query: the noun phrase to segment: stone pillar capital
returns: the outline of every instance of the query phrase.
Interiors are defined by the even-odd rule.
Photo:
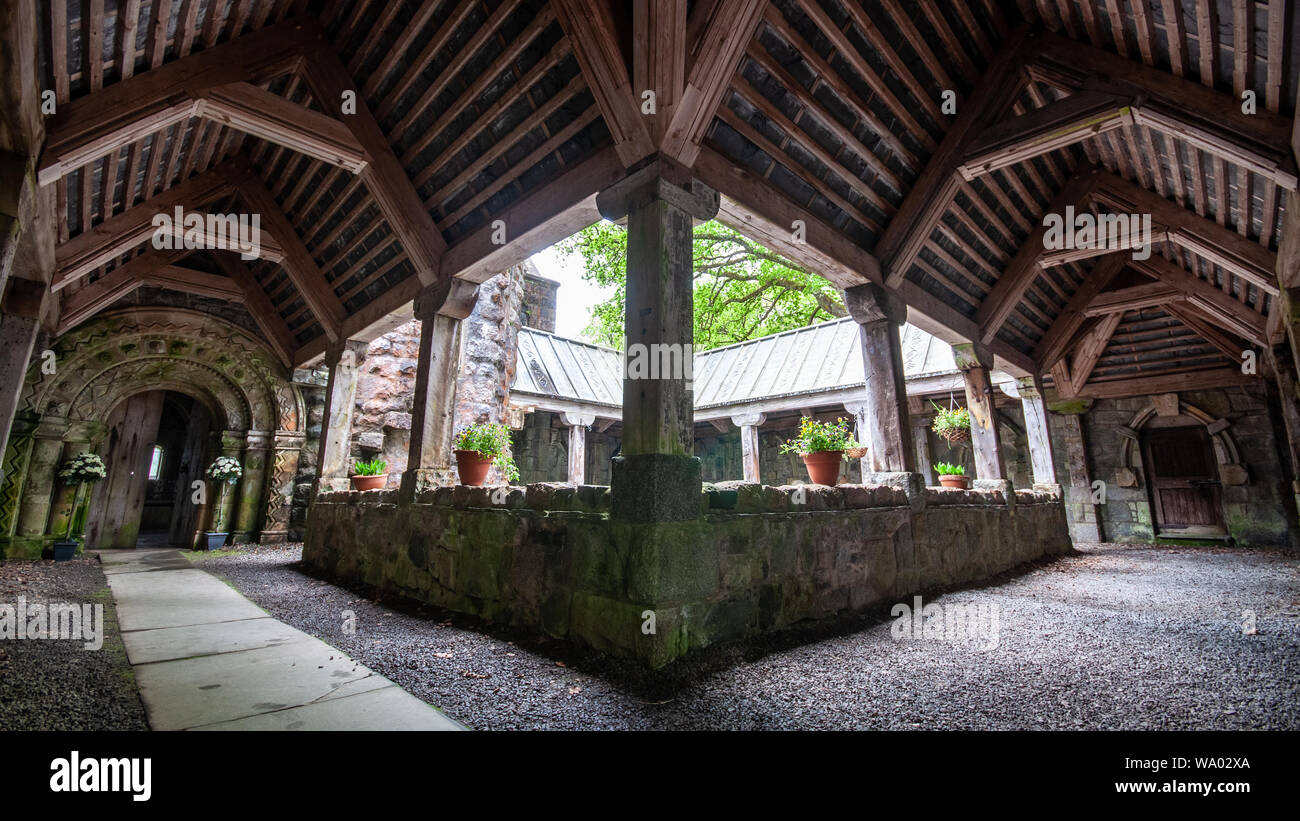
[[[565,411],[561,414],[564,425],[571,427],[589,427],[594,424],[595,418],[595,413],[585,412]]]

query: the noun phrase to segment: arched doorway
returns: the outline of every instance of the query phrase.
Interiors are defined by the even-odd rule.
[[[74,512],[72,491],[57,480],[58,466],[80,451],[102,452],[112,432],[109,415],[124,403],[158,401],[134,398],[154,392],[163,395],[157,418],[161,421],[167,391],[186,397],[206,412],[208,428],[204,458],[190,469],[197,475],[217,454],[239,459],[245,475],[228,496],[223,514],[235,541],[283,541],[287,536],[300,450],[304,443],[302,399],[285,366],[267,346],[244,329],[212,315],[180,309],[134,308],[106,313],[60,336],[50,347],[55,357],[39,357],[28,370],[14,427],[4,454],[4,475],[0,487],[0,551],[12,556],[38,556],[72,522],[93,524],[100,509],[95,497],[110,492],[102,486]],[[95,534],[79,531],[102,542],[104,526]],[[127,527],[114,542],[127,541]]]
[[[1146,467],[1156,535],[1175,538],[1221,538],[1227,535],[1223,513],[1218,472],[1210,436],[1203,425],[1178,425],[1165,427],[1147,427],[1142,430],[1143,461]]]

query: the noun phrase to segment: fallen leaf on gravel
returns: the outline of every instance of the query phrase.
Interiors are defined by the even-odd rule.
[[[491,677],[490,674],[485,674],[477,673],[469,671],[462,671],[462,675],[467,678],[480,679],[487,679]]]
[[[563,667],[561,668],[568,666],[562,661],[557,661],[555,662],[556,666]]]
[[[568,687],[568,693],[571,695],[575,695],[581,692],[582,688],[579,686]]]
[[[439,658],[452,658],[452,653],[443,653],[433,653],[434,657]]]

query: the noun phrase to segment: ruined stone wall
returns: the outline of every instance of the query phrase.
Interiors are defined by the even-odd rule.
[[[882,606],[927,589],[976,581],[1071,548],[1059,495],[1020,490],[1009,500],[1003,490],[904,489],[880,485],[798,488],[735,483],[701,494],[702,517],[695,521],[633,526],[608,520],[609,492],[604,487],[540,485],[507,489],[456,487],[423,492],[413,504],[398,504],[396,493],[328,493],[318,499],[303,561],[316,572],[348,582],[364,582],[380,591],[568,639],[657,668],[695,649],[789,627],[802,621]],[[647,610],[655,616],[655,632],[644,632]]]
[[[1178,393],[1180,402],[1204,411],[1237,449],[1237,463],[1219,465],[1223,517],[1229,536],[1240,545],[1288,546],[1295,536],[1285,500],[1289,490],[1263,385],[1251,385],[1227,389]],[[1135,415],[1153,404],[1154,396],[1097,401],[1081,416],[1092,480],[1104,482],[1105,502],[1095,508],[1106,541],[1149,542],[1156,538],[1156,521],[1139,438],[1130,448],[1131,459],[1127,468],[1122,463],[1123,446]],[[1067,481],[1067,444],[1058,425],[1053,428],[1053,440],[1059,475]],[[1071,504],[1082,505],[1084,493],[1077,493]],[[1196,420],[1188,418],[1182,421],[1195,424]]]
[[[517,355],[517,339],[523,301],[525,274],[537,272],[532,262],[525,262],[491,278],[479,286],[477,301],[470,316],[462,323],[462,346],[461,369],[456,392],[456,407],[453,429],[456,433],[476,422],[505,422],[510,386],[514,378]]]
[[[556,324],[557,294],[559,283],[536,274],[534,267],[524,278],[521,316],[523,326],[555,334]]]
[[[420,322],[410,321],[372,341],[362,364],[355,395],[350,458],[354,461],[381,458],[387,463],[387,471],[395,488],[408,459],[412,401],[414,392],[420,341]]]

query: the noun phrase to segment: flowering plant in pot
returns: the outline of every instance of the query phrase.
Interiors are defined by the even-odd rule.
[[[803,458],[812,484],[833,485],[837,483],[840,467],[846,450],[861,448],[850,432],[847,420],[838,417],[834,422],[821,422],[804,416],[801,421],[798,435],[781,445],[781,453],[796,452]]]
[[[968,409],[962,407],[946,409],[940,407],[932,401],[931,403],[936,412],[932,426],[932,430],[939,436],[951,443],[968,440],[970,436],[971,419]]]
[[[106,468],[101,458],[96,454],[89,452],[83,452],[64,464],[57,475],[65,484],[75,486],[73,505],[68,517],[68,524],[64,539],[54,542],[54,560],[63,561],[72,559],[76,554],[79,542],[72,537],[73,526],[80,503],[82,487],[103,480],[106,476]]]
[[[938,474],[941,486],[965,489],[969,487],[970,481],[969,477],[965,475],[965,467],[961,465],[955,465],[947,463],[939,463],[934,466]]]
[[[222,529],[225,510],[225,500],[229,487],[239,480],[242,475],[242,468],[237,460],[231,457],[220,456],[209,467],[206,474],[208,479],[219,484],[221,490],[218,505],[215,512],[215,520],[216,530],[206,532],[206,549],[212,550],[223,547],[230,533]]]
[[[387,481],[387,463],[381,459],[376,459],[369,461],[358,460],[355,464],[354,473],[350,478],[351,485],[354,490],[365,491],[382,489]]]
[[[462,485],[482,486],[490,467],[496,466],[509,482],[519,481],[519,473],[510,452],[509,429],[501,423],[478,422],[461,431],[456,437],[454,444],[458,474]]]

